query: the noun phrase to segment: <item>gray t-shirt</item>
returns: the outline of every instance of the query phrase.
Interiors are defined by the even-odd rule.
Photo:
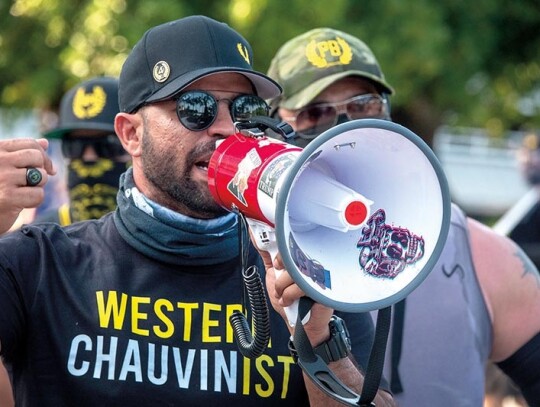
[[[492,344],[491,322],[473,265],[465,214],[456,206],[452,205],[451,224],[448,238],[439,261],[423,283],[406,298],[402,332],[399,328],[391,331],[388,342],[384,375],[391,381],[395,399],[401,407],[435,406],[442,407],[477,407],[482,405],[484,396],[485,368]],[[393,326],[395,325],[396,309],[393,309]],[[402,392],[395,388],[400,381]],[[398,357],[400,344],[401,354],[398,361],[394,360]],[[400,330],[403,336],[399,341]],[[398,345],[392,345],[393,339]]]

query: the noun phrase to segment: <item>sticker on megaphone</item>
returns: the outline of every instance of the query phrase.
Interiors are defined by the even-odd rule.
[[[252,137],[237,133],[220,141],[209,162],[208,169],[208,185],[211,193],[216,201],[222,206],[230,211],[237,209],[248,218],[259,220],[274,228],[275,211],[277,195],[287,171],[303,150],[283,142],[265,137]]]

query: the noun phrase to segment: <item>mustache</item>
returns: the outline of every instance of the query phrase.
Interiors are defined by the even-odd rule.
[[[198,145],[192,150],[188,153],[186,158],[189,164],[193,165],[196,163],[201,161],[201,158],[205,158],[210,156],[216,149],[216,144],[217,140]]]

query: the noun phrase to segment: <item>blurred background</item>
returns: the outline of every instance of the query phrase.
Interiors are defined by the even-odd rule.
[[[56,114],[62,94],[78,82],[96,75],[117,75],[130,49],[149,27],[187,15],[202,14],[227,22],[251,42],[255,54],[254,67],[264,72],[280,45],[294,36],[316,27],[326,26],[346,31],[364,40],[373,50],[389,82],[397,92],[391,99],[393,119],[419,135],[432,147],[445,169],[453,199],[471,216],[492,226],[527,196],[530,187],[523,179],[516,156],[524,136],[529,133],[538,133],[540,127],[540,2],[536,0],[478,0],[471,2],[452,0],[218,0],[0,0],[0,138],[21,137],[36,137],[56,124]],[[56,206],[66,199],[62,172],[50,186],[45,206]],[[51,152],[62,171],[60,148],[53,143]],[[492,380],[488,382],[488,394],[494,394],[503,386]],[[488,406],[501,406],[501,400],[509,392],[502,392],[498,400]]]
[[[491,224],[524,195],[528,187],[522,179],[514,154],[524,133],[540,129],[540,1],[479,0],[472,3],[453,0],[380,1],[370,0],[219,0],[155,0],[151,2],[140,0],[0,0],[0,137],[25,136],[35,137],[55,124],[55,114],[62,94],[78,82],[94,75],[118,75],[122,64],[131,47],[150,26],[192,14],[204,14],[229,23],[250,41],[255,52],[255,68],[266,72],[272,57],[282,43],[294,36],[315,27],[328,26],[355,34],[371,46],[396,93],[392,100],[392,118],[419,135],[434,149],[447,173],[454,200],[472,216]]]

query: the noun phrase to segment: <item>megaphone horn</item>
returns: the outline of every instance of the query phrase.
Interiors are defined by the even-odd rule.
[[[239,211],[252,221],[249,225],[262,228],[271,239],[274,234],[276,245],[291,276],[304,292],[315,301],[341,311],[362,312],[384,308],[404,298],[424,280],[439,258],[449,229],[450,197],[447,180],[435,155],[420,137],[404,127],[392,122],[376,119],[362,119],[341,124],[319,135],[304,149],[264,136],[252,137],[237,133],[220,142],[210,160],[208,171],[208,186],[215,200],[226,209]]]

